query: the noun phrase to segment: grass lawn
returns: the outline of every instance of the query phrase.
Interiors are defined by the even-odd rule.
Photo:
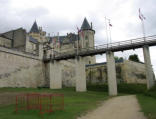
[[[75,92],[74,88],[67,88],[59,90],[52,90],[44,88],[39,89],[35,89],[17,88],[1,88],[0,91],[0,93],[5,92],[38,92],[59,93],[63,93],[64,95],[65,108],[64,111],[57,111],[50,114],[46,114],[42,117],[37,113],[39,112],[29,111],[24,111],[20,112],[17,114],[14,113],[15,107],[16,106],[12,104],[7,106],[1,105],[0,108],[0,119],[36,119],[40,118],[51,119],[76,119],[76,117],[82,114],[91,109],[94,109],[99,103],[100,105],[100,101],[102,101],[106,99],[108,99],[108,94],[104,92],[86,91],[88,92],[81,93]]]
[[[140,104],[142,110],[140,111],[144,112],[145,116],[149,119],[156,119],[156,98],[155,98],[148,96],[143,95],[139,94],[141,95],[137,95],[138,101]]]

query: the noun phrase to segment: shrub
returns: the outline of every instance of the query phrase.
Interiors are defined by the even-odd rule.
[[[149,90],[147,90],[147,88],[146,84],[132,84],[120,83],[122,84],[118,84],[118,91],[119,93],[130,94],[142,94],[146,96],[150,96],[151,97],[156,98],[156,85],[152,88]],[[89,85],[87,86],[87,90],[91,91],[104,92],[108,92],[108,85],[106,84],[102,85]]]
[[[155,98],[156,98],[156,85],[154,86],[149,90],[144,93],[144,95],[149,96]]]

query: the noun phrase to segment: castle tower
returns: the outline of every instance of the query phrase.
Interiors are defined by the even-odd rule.
[[[80,42],[82,44],[80,44],[82,48],[89,48],[87,49],[91,48],[94,48],[94,36],[95,32],[92,28],[92,22],[90,26],[86,18],[85,17],[81,27],[79,34]],[[89,57],[91,56],[87,57],[86,64],[91,64],[96,63],[95,58],[95,56],[91,57]]]
[[[46,36],[46,32],[42,31],[42,27],[38,27],[37,23],[35,22],[37,21],[35,21],[32,26],[29,33],[29,36],[31,36],[36,39],[39,41],[37,42],[44,42],[46,40],[45,37]]]

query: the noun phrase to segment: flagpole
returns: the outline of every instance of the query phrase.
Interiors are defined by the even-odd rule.
[[[111,34],[110,23],[110,19],[108,19],[109,21],[109,32],[110,42],[111,44]]]
[[[141,12],[140,8],[139,7],[139,17],[141,21],[142,25],[143,38],[145,42],[146,39],[145,38],[145,31],[144,22],[145,18]]]
[[[145,32],[144,21],[142,19],[142,29],[144,41],[145,41]]]
[[[107,18],[105,16],[105,21],[106,33],[107,45],[108,43],[108,37],[107,24]]]
[[[78,56],[79,44],[79,29],[76,30],[78,30],[78,34],[77,45],[77,56]],[[77,28],[78,28],[78,27],[77,26]]]

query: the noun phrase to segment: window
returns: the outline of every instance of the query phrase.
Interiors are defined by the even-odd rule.
[[[88,40],[88,36],[86,34],[85,39],[86,40]]]

